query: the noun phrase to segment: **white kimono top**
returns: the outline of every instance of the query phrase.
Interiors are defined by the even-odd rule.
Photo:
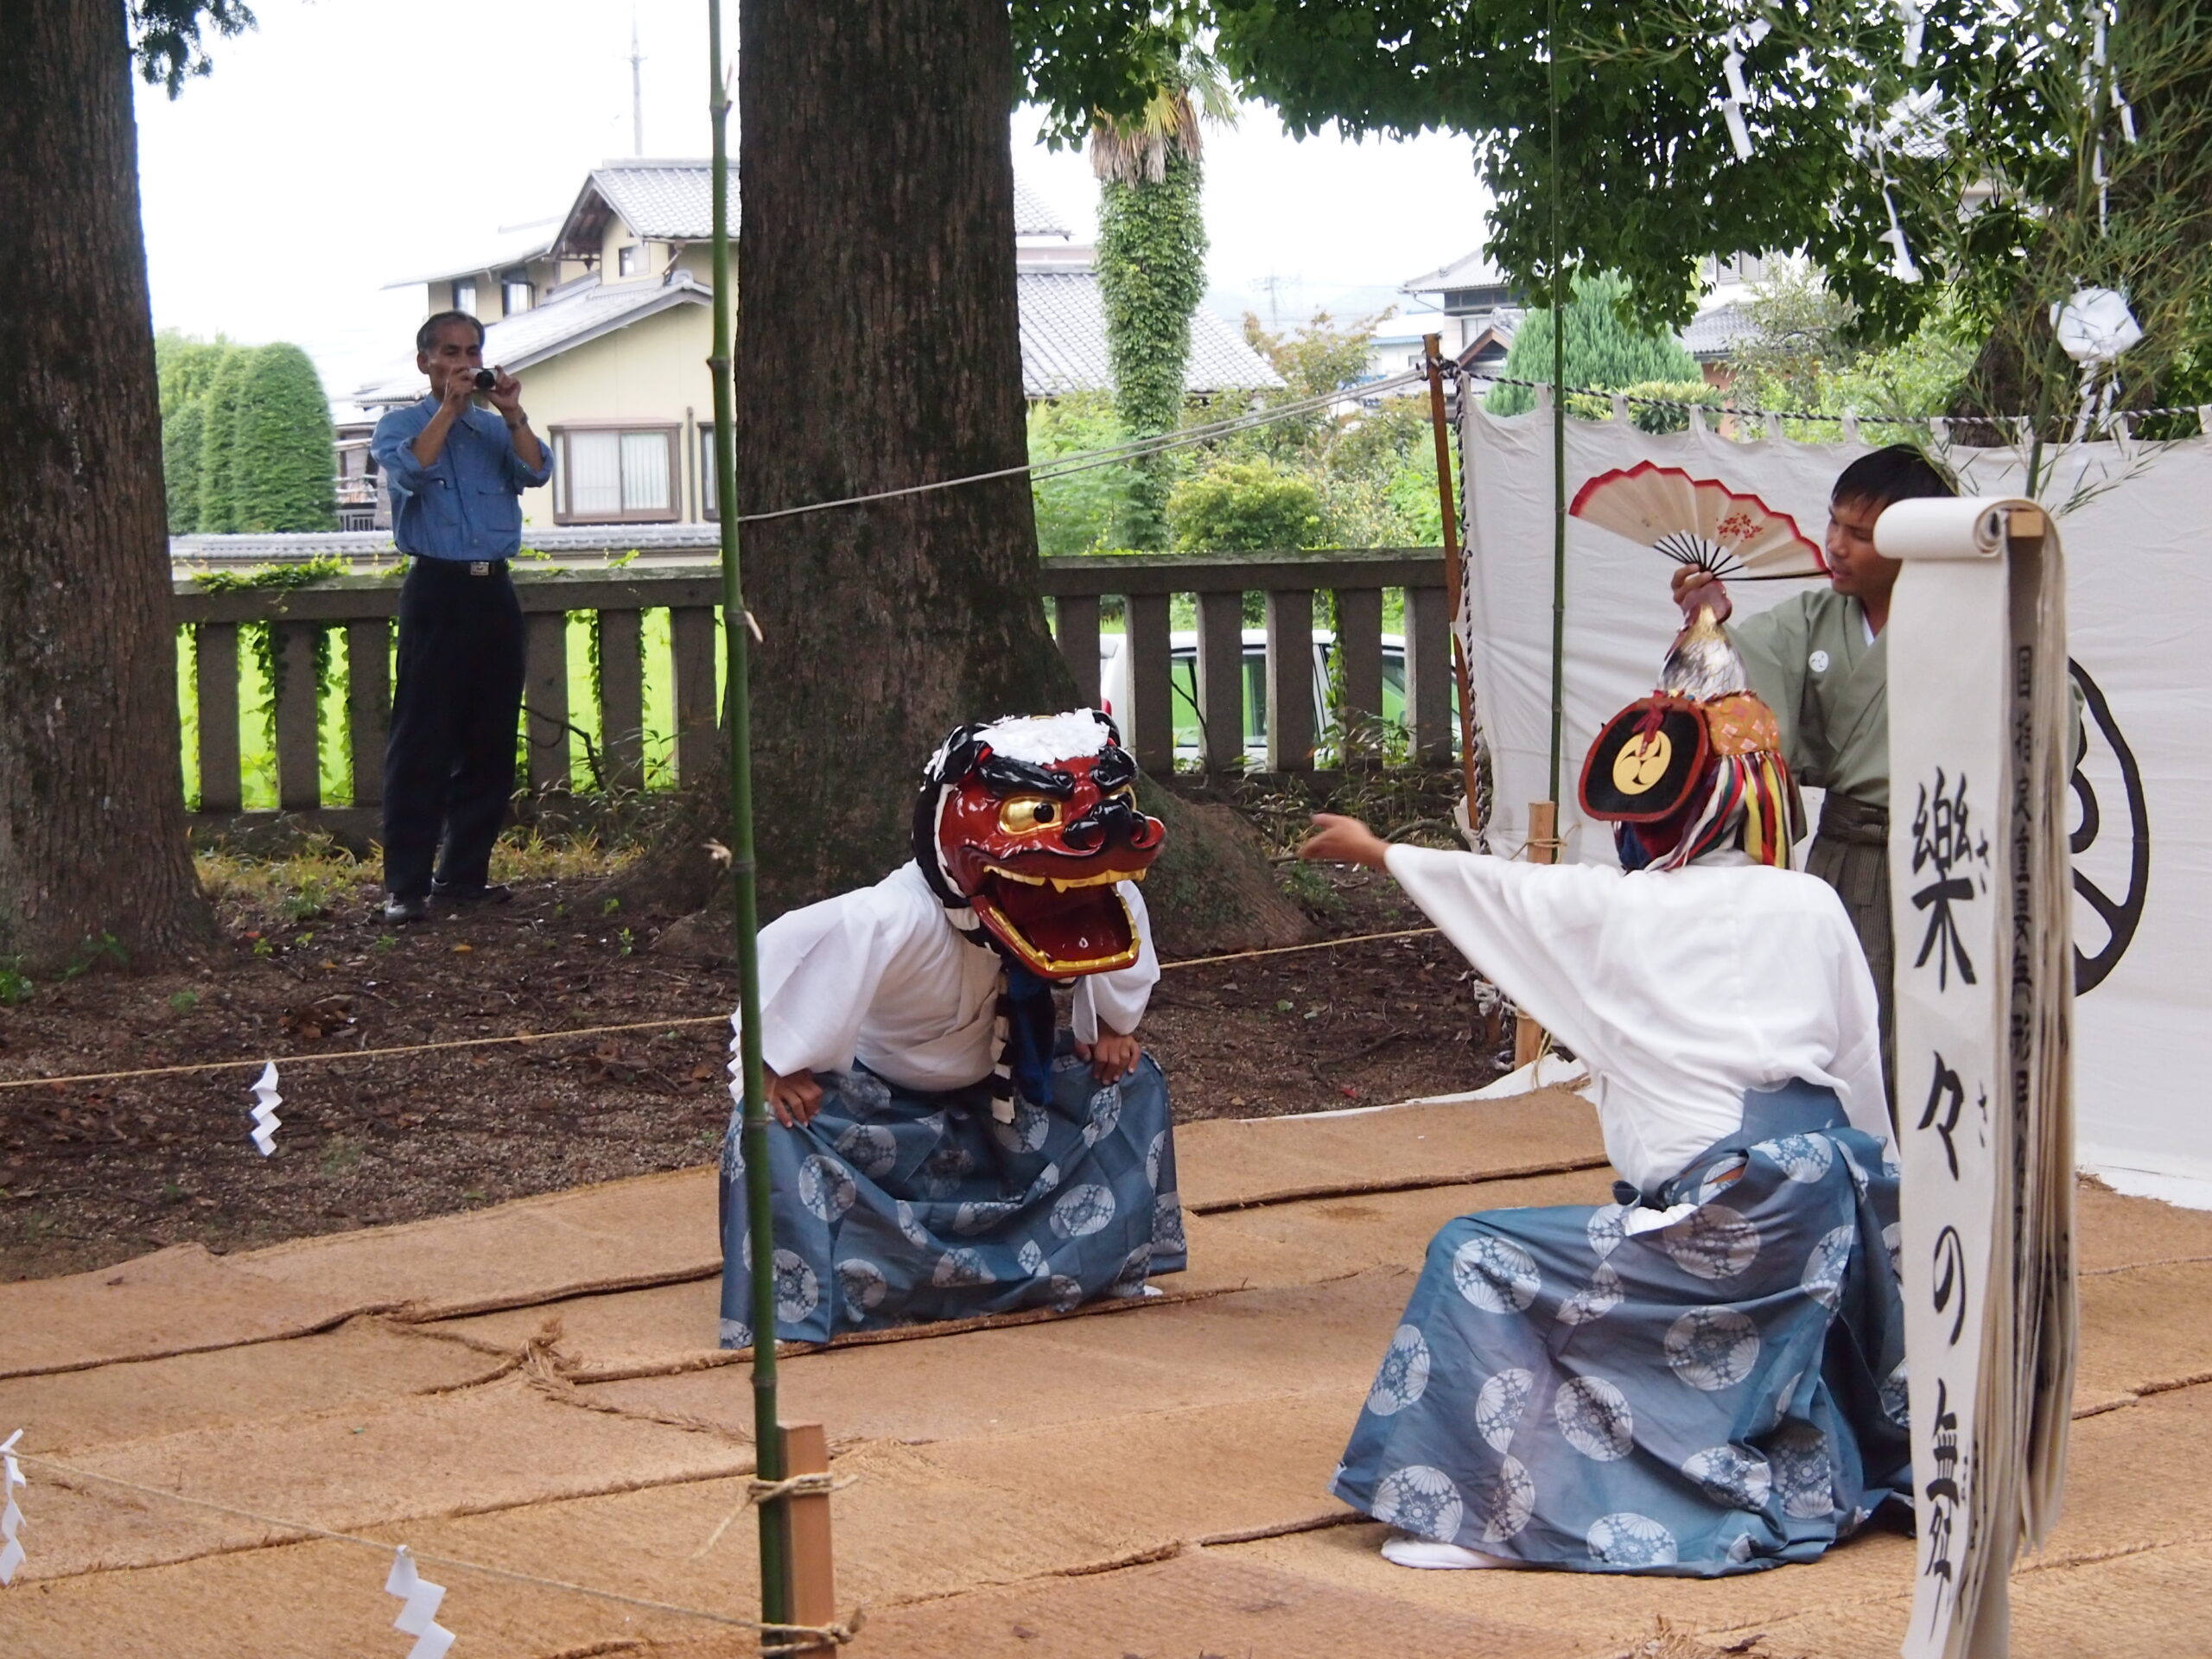
[[[1745,1090],[1773,1089],[1793,1078],[1834,1089],[1852,1128],[1889,1141],[1875,988],[1847,912],[1834,891],[1815,876],[1761,866],[1700,861],[1679,871],[1630,873],[1593,865],[1540,866],[1465,853],[1395,845],[1387,855],[1389,872],[1468,960],[1588,1065],[1608,1157],[1621,1176],[1646,1194],[1683,1171],[1700,1153],[1742,1126]]]
[[[909,861],[877,884],[785,913],[760,931],[759,957],[763,1060],[775,1072],[842,1071],[858,1060],[895,1085],[931,1093],[975,1084],[990,1074],[1001,958],[995,950],[970,941],[957,929],[914,863]],[[1143,900],[1135,882],[1117,885],[1135,925],[1141,954],[1131,968],[1078,978],[1072,1007],[1075,1035],[1084,1042],[1096,1041],[1101,1024],[1123,1035],[1136,1030],[1160,971]]]

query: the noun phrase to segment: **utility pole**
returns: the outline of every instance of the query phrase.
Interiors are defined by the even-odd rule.
[[[1285,279],[1272,273],[1261,278],[1257,285],[1268,297],[1269,327],[1280,328],[1281,324],[1280,292]]]
[[[637,17],[633,9],[632,50],[628,60],[632,68],[632,96],[633,156],[644,156],[642,103],[641,67],[643,60],[639,48]]]

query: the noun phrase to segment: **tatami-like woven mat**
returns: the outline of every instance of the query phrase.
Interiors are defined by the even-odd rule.
[[[1160,1301],[786,1356],[785,1416],[824,1421],[847,1486],[833,1500],[841,1602],[873,1610],[851,1652],[893,1659],[1127,1659],[1466,1652],[1496,1659],[1614,1659],[1669,1628],[1678,1652],[1737,1650],[1816,1659],[1887,1659],[1907,1618],[1910,1543],[1889,1533],[1853,1541],[1817,1564],[1720,1581],[1402,1571],[1376,1554],[1379,1532],[1326,1496],[1327,1477],[1434,1230],[1467,1209],[1600,1201],[1610,1191],[1586,1103],[1547,1096],[1185,1128],[1178,1141],[1193,1262]],[[702,1548],[741,1503],[752,1461],[749,1373],[711,1348],[718,1292],[712,1171],[588,1188],[416,1225],[309,1240],[227,1259],[184,1248],[73,1279],[0,1287],[0,1434],[23,1427],[22,1450],[156,1489],[634,1599],[629,1603],[424,1562],[467,1659],[572,1659],[619,1653],[695,1659],[751,1651],[745,1630],[635,1600],[741,1620],[758,1609],[750,1516]],[[2088,1188],[2082,1192],[2084,1363],[2067,1512],[2050,1549],[2016,1574],[2016,1651],[2139,1656],[2184,1653],[2212,1618],[2212,1218]],[[35,1463],[22,1503],[29,1564],[0,1605],[10,1649],[58,1659],[156,1653],[179,1659],[399,1659],[383,1552],[51,1473]]]

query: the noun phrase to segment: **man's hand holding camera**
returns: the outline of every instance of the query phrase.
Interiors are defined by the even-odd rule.
[[[542,463],[543,450],[521,406],[521,383],[499,366],[486,368],[469,353],[460,361],[431,360],[428,365],[441,405],[412,447],[417,460],[426,466],[435,464],[454,425],[461,420],[480,395],[500,416],[523,461],[535,467]]]

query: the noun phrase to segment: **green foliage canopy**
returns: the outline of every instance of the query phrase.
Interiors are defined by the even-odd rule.
[[[1783,0],[1756,9],[1770,32],[1741,46],[1753,157],[1736,159],[1719,107],[1731,32],[1754,15],[1737,0],[1557,0],[1558,37],[1546,39],[1547,8],[1516,0],[1213,0],[1222,60],[1301,134],[1333,123],[1351,134],[1446,129],[1468,134],[1497,206],[1490,254],[1538,305],[1550,302],[1555,213],[1562,270],[1618,270],[1643,321],[1681,327],[1692,311],[1699,262],[1715,253],[1803,250],[1853,308],[1852,333],[1866,344],[1900,342],[1946,308],[1983,348],[1954,412],[2029,413],[2041,433],[2066,427],[2078,372],[2056,347],[2049,310],[2084,283],[2126,292],[2145,334],[2123,365],[2125,407],[2198,397],[2212,381],[2212,10],[2183,0],[1926,0],[1923,53],[1908,67],[1898,11],[1872,0]],[[1553,50],[1560,81],[1558,190],[1549,188]],[[1910,279],[1886,240],[1891,201],[1923,282]],[[2133,138],[2120,121],[2120,92],[2132,104]],[[1909,93],[1934,105],[1918,115],[1900,101]]]

